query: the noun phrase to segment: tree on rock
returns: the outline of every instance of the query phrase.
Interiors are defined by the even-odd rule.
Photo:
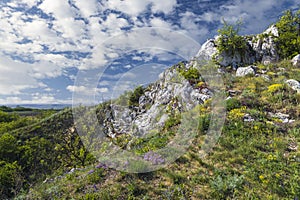
[[[278,29],[279,36],[276,40],[279,54],[281,59],[285,59],[287,58],[289,59],[300,53],[300,10],[294,13],[290,10],[287,10],[284,14],[276,24],[276,26]]]
[[[238,21],[234,24],[230,24],[223,20],[223,27],[217,31],[220,35],[217,42],[217,47],[220,54],[224,52],[225,53],[232,56],[236,53],[238,53],[241,55],[245,54],[245,52],[247,48],[247,43],[243,36],[239,35],[240,29],[242,25],[242,21]]]

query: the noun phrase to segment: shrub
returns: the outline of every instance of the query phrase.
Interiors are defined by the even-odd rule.
[[[238,21],[234,24],[229,24],[224,20],[223,19],[223,24],[224,24],[222,28],[217,31],[220,35],[220,36],[217,41],[217,47],[218,51],[220,54],[224,52],[229,54],[232,55],[236,52],[238,52],[242,56],[245,52],[247,48],[247,43],[243,36],[239,35],[240,28],[242,24],[242,21]]]
[[[104,170],[103,168],[99,168],[95,170],[91,170],[88,175],[87,178],[89,184],[94,184],[99,183],[102,179],[104,175]]]
[[[294,13],[290,10],[287,10],[284,14],[276,24],[277,29],[278,27],[279,36],[276,40],[277,44],[277,49],[281,58],[283,59],[288,58],[288,59],[300,53],[300,10]]]
[[[6,122],[11,122],[19,118],[18,117],[16,114],[9,114],[4,112],[0,110],[0,123],[3,122],[8,123]]]
[[[218,197],[220,199],[225,199],[228,197],[233,197],[235,190],[240,188],[242,185],[244,176],[239,176],[235,174],[236,175],[232,175],[224,176],[218,175],[214,180],[210,181],[210,185],[212,189],[212,194],[214,197]]]
[[[229,111],[236,108],[239,108],[241,105],[238,99],[234,98],[231,98],[227,100],[226,103],[226,107],[227,111]]]
[[[181,73],[180,73],[185,79],[194,81],[199,79],[200,78],[200,74],[198,70],[199,69],[197,69],[193,67],[190,68],[186,71],[181,71]]]
[[[141,86],[139,86],[133,91],[134,92],[130,94],[129,99],[129,106],[138,106],[139,104],[139,99],[144,93],[144,88]]]
[[[17,163],[18,162],[10,163],[4,161],[0,161],[0,199],[7,199],[12,197],[17,194],[20,190],[22,186],[23,179],[21,176],[20,172],[21,168]]]

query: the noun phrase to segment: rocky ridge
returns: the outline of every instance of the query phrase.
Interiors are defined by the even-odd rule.
[[[138,106],[132,106],[115,104],[111,104],[109,108],[105,110],[106,118],[103,122],[103,125],[105,134],[113,138],[121,134],[140,135],[144,135],[154,129],[161,129],[172,113],[176,112],[180,113],[191,109],[197,105],[201,104],[212,97],[213,93],[208,87],[197,87],[196,83],[192,83],[181,75],[179,71],[184,70],[186,71],[193,66],[195,62],[193,60],[188,62],[182,62],[168,69],[160,74],[158,81],[148,86],[145,90],[144,94],[140,96]],[[257,67],[253,64],[259,62],[266,65],[279,61],[279,56],[276,50],[276,44],[274,38],[278,36],[278,29],[273,25],[261,34],[250,36],[243,36],[247,43],[247,48],[243,55],[236,51],[231,55],[225,52],[219,53],[217,49],[217,44],[218,36],[205,42],[201,47],[195,58],[201,57],[206,60],[211,60],[216,59],[220,68],[219,72],[224,73],[222,67],[231,66],[236,70],[236,76],[242,77],[247,75],[262,76],[267,80],[268,76],[263,72],[257,75]],[[300,93],[300,83],[296,80],[285,80],[286,84],[296,91]],[[299,67],[300,59],[300,54],[293,58],[292,62],[295,67]]]
[[[170,116],[175,113],[180,113],[189,110],[211,98],[212,94],[212,91],[206,87],[197,87],[195,83],[192,83],[188,80],[187,80],[180,74],[179,69],[184,70],[188,70],[193,65],[193,61],[189,62],[182,62],[168,69],[159,75],[159,80],[146,88],[144,94],[139,99],[138,106],[132,106],[115,104],[111,104],[109,109],[105,110],[107,118],[103,123],[104,129],[107,135],[113,138],[117,135],[121,134],[144,135],[154,129],[161,129]]]

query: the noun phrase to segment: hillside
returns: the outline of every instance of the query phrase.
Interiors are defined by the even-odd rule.
[[[299,35],[294,38],[296,24],[291,24],[289,39],[284,39],[288,23],[283,16],[278,22],[261,34],[253,36],[239,36],[234,25],[225,25],[219,36],[204,43],[195,59],[178,63],[163,72],[156,82],[127,93],[118,98],[94,107],[81,107],[36,116],[21,116],[3,110],[0,114],[1,125],[0,136],[0,199],[14,198],[19,199],[300,199],[300,82]],[[214,96],[219,92],[223,94],[226,112],[226,118],[222,127],[222,133],[214,145],[204,156],[201,152],[207,143],[207,137],[211,128],[215,105]],[[110,157],[106,154],[107,150],[119,152],[125,150],[140,158],[138,162],[133,160],[124,166],[125,159],[118,160],[117,164],[113,163],[114,153]],[[106,155],[105,159],[97,160],[90,152],[98,143],[85,143],[97,137],[101,134],[101,145],[107,147],[96,155]],[[202,74],[215,68],[222,83]],[[171,154],[163,157],[158,153],[169,144],[174,144]],[[285,43],[295,40],[293,46]],[[203,58],[214,61],[201,62]],[[218,117],[222,117],[222,110],[216,110],[220,112]],[[87,150],[83,144],[89,144]]]

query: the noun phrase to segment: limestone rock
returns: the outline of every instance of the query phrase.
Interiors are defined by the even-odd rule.
[[[220,66],[224,67],[231,66],[236,69],[240,66],[245,65],[250,65],[256,62],[263,62],[264,64],[268,64],[276,62],[280,59],[276,48],[276,44],[274,38],[278,36],[278,29],[273,25],[264,32],[262,33],[262,37],[258,35],[256,36],[246,36],[243,38],[247,41],[247,46],[244,52],[223,52],[219,54],[217,48],[217,42],[219,36],[215,36],[214,39],[207,40],[201,47],[196,57],[201,57],[205,59],[210,60],[214,57]]]
[[[300,54],[299,54],[293,58],[292,61],[293,66],[298,67],[300,67]]]
[[[255,66],[250,66],[246,67],[241,67],[237,69],[236,74],[237,77],[242,77],[252,74],[254,75],[255,73]]]
[[[261,37],[258,35],[255,37],[257,41],[258,42],[253,43],[252,46],[253,49],[256,53],[256,61],[259,61],[266,65],[269,64],[276,62],[279,60],[279,56],[277,51],[276,48],[276,44],[274,40],[274,37],[278,37],[278,29],[273,25],[264,32],[261,34],[264,36],[268,36],[266,37]]]
[[[178,72],[177,68],[185,67],[187,69],[194,64],[192,60],[184,65],[181,64],[168,69],[159,75],[158,81],[148,86],[147,90],[139,99],[139,106],[132,108],[120,105],[110,105],[110,110],[106,110],[106,118],[104,121],[104,133],[110,137],[115,137],[120,134],[128,134],[137,136],[141,136],[161,130],[165,123],[169,118],[171,113],[178,113],[190,110],[196,106],[211,98],[213,94],[208,88],[196,88]]]
[[[279,35],[277,27],[274,25],[270,26],[265,32],[262,33],[266,34],[270,34],[276,37],[280,36]]]
[[[300,83],[296,80],[292,79],[288,79],[290,80],[285,81],[287,85],[288,84],[293,90],[297,91],[297,93],[300,93]]]
[[[217,53],[216,43],[217,37],[214,38],[216,39],[210,39],[205,42],[201,47],[198,53],[197,52],[197,57],[203,57],[203,58],[208,60],[212,59],[213,55]]]

